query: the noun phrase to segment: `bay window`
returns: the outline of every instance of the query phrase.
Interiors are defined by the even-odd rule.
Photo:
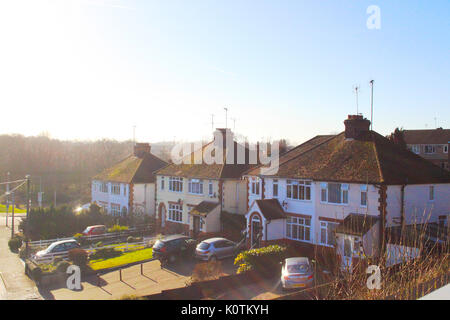
[[[169,177],[169,191],[176,192],[183,192],[183,178],[179,177]]]
[[[173,204],[169,203],[168,218],[169,221],[180,222],[182,222],[182,205],[180,204]]]
[[[311,228],[311,218],[289,217],[286,220],[286,234],[287,238],[295,240],[307,241],[311,240],[310,236]]]
[[[287,180],[287,198],[289,199],[300,200],[311,200],[311,182],[309,181],[303,181]]]

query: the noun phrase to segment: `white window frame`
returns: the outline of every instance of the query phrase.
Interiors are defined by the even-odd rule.
[[[112,183],[111,186],[111,194],[114,195],[121,195],[120,184],[118,183]]]
[[[429,186],[429,201],[432,202],[435,200],[435,187],[433,186]]]
[[[336,240],[335,233],[333,236],[334,238],[332,242],[330,244],[330,232],[329,228],[332,226],[333,226],[335,230],[339,224],[339,223],[332,222],[326,221],[319,221],[320,223],[320,229],[319,240],[321,244],[325,246],[334,247],[336,244]],[[322,231],[326,232],[325,233],[325,242],[322,241]]]
[[[416,154],[420,154],[420,145],[411,145],[411,151]]]
[[[160,190],[164,190],[165,186],[165,178],[163,175],[161,178]]]
[[[250,185],[250,193],[253,195],[260,195],[260,181],[258,180],[251,180]]]
[[[111,203],[111,212],[110,210],[111,215],[116,216],[120,216],[121,214],[121,206],[122,205],[118,204]]]
[[[273,198],[278,198],[279,194],[279,183],[278,179],[274,179],[272,185],[272,194]]]
[[[432,154],[436,153],[436,149],[435,145],[425,145],[424,148],[424,153],[427,154]],[[427,152],[427,148],[431,148],[431,152],[429,152],[429,149]]]
[[[365,208],[367,207],[368,199],[368,186],[366,185],[361,185],[360,188],[360,206]],[[365,204],[363,204],[363,194],[365,194]]]
[[[311,218],[295,217],[289,216],[286,220],[286,238],[293,240],[310,243],[312,242],[311,233]],[[300,237],[300,230],[303,230],[303,237]],[[296,228],[297,237],[294,237],[294,232],[293,232]],[[308,234],[309,240],[306,239]],[[307,223],[309,220],[309,224]]]
[[[199,179],[189,179],[188,182],[188,193],[191,194],[199,195],[203,195],[203,180]]]
[[[208,185],[208,194],[209,196],[213,196],[214,194],[214,188],[213,181],[211,180],[209,180]]]
[[[172,222],[181,223],[183,222],[183,206],[180,204],[175,204],[169,203],[168,207],[169,207],[167,216],[167,220]]]
[[[302,201],[311,201],[312,185],[311,181],[295,180],[290,179],[286,181],[286,198],[291,200]],[[296,198],[294,194],[295,186],[296,186],[297,191],[296,195],[298,196]],[[301,191],[303,187],[303,200],[301,197]],[[308,192],[306,191],[309,190],[309,199],[307,196]]]
[[[104,182],[100,182],[99,187],[99,191],[103,193],[108,193],[108,184]]]
[[[183,178],[181,177],[169,177],[169,191],[171,192],[182,193],[183,191]]]
[[[349,193],[350,185],[345,183],[321,183],[321,203],[331,204],[338,205],[348,205],[349,201]],[[330,185],[340,185],[340,202],[330,202],[330,194],[329,189]],[[326,194],[326,200],[322,199],[324,194]],[[345,202],[343,201],[346,200]]]

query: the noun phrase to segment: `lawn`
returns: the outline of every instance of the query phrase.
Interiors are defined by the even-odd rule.
[[[102,259],[94,260],[90,261],[89,266],[94,270],[98,270],[115,267],[135,262],[143,261],[152,258],[152,248],[146,248],[148,249],[138,250],[134,251],[125,253],[118,257],[107,259],[106,260]]]
[[[26,209],[21,209],[17,208],[17,207],[16,205],[14,212],[17,213],[26,213]],[[0,212],[6,212],[6,206],[2,204],[0,204]],[[8,211],[11,215],[12,209],[12,205],[11,204]]]

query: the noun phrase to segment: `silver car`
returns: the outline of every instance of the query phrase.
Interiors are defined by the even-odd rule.
[[[207,261],[213,261],[224,258],[235,256],[238,250],[238,247],[236,243],[227,239],[223,238],[215,237],[217,238],[211,238],[203,241],[197,245],[195,252],[195,257],[200,260]]]
[[[304,288],[312,287],[314,283],[314,274],[313,269],[309,260],[307,257],[294,257],[285,259],[282,266],[281,283],[283,289]]]
[[[36,254],[31,257],[37,262],[52,261],[57,257],[61,257],[63,258],[67,256],[68,252],[73,249],[80,248],[80,246],[76,240],[64,240],[62,241],[54,242],[45,249],[37,252]]]

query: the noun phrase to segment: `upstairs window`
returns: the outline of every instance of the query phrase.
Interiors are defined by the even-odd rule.
[[[100,183],[100,192],[107,193],[108,193],[108,187],[107,183]]]
[[[260,184],[258,180],[252,180],[251,183],[251,193],[254,195],[259,195],[260,193]]]
[[[434,186],[430,186],[429,189],[429,201],[434,201],[435,197]]]
[[[183,192],[183,178],[179,177],[170,177],[169,180],[169,191],[176,192]]]
[[[164,190],[165,186],[165,177],[163,176],[162,175],[161,180],[160,189],[163,190]]]
[[[112,184],[111,189],[111,193],[115,195],[120,195],[120,184],[114,184],[116,183]]]
[[[410,148],[413,153],[418,154],[420,153],[420,145],[411,145],[411,148]]]
[[[424,150],[425,153],[428,154],[432,154],[436,152],[435,147],[434,145],[425,145]]]
[[[287,189],[286,195],[288,199],[301,200],[311,200],[311,182],[309,181],[303,181],[287,180]]]
[[[277,198],[278,196],[278,181],[279,180],[275,179],[273,181],[273,193],[272,193],[274,198]]]
[[[208,192],[209,196],[213,196],[214,194],[213,181],[210,180],[208,184]]]
[[[360,194],[361,196],[360,201],[360,205],[363,207],[367,207],[367,185],[362,185],[361,188]]]
[[[322,183],[321,186],[321,200],[322,202],[338,204],[348,204],[348,194],[349,186],[348,184],[330,183]]]
[[[194,194],[203,194],[203,180],[195,179],[189,179],[188,187],[189,193]]]

